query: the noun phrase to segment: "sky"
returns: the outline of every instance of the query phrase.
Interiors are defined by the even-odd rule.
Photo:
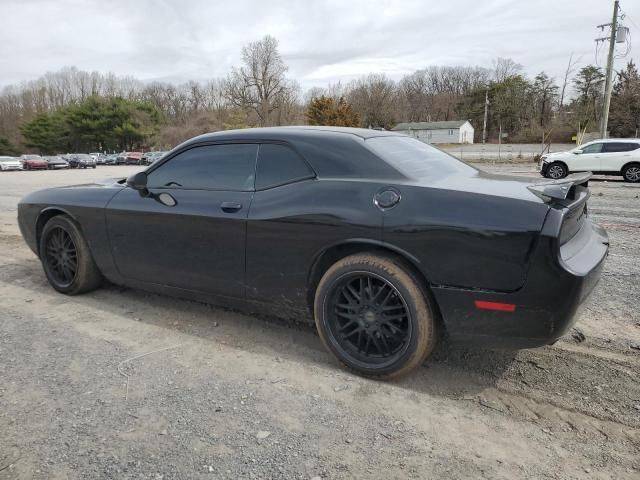
[[[525,67],[525,73],[532,77],[542,70],[561,81],[571,53],[583,65],[591,63],[606,64],[606,49],[601,45],[597,57],[594,38],[604,35],[595,25],[611,22],[613,0],[404,0],[400,1],[366,0],[296,0],[0,0],[0,87],[37,78],[46,72],[73,65],[82,70],[133,76],[141,80],[180,82],[226,76],[233,66],[240,65],[241,46],[270,34],[278,39],[281,55],[289,67],[288,77],[298,81],[303,89],[348,81],[368,73],[384,73],[394,79],[430,65],[476,65],[490,67],[495,57],[510,57]],[[631,29],[631,53],[626,57],[640,60],[640,0],[621,0],[621,9],[628,15],[623,23]],[[626,59],[616,59],[616,67],[622,67]],[[626,46],[620,45],[617,52],[624,53]]]

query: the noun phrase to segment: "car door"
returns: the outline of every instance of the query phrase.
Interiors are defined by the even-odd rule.
[[[179,152],[149,171],[147,185],[149,194],[145,196],[130,188],[125,188],[112,199],[107,208],[106,217],[113,258],[118,270],[125,279],[164,285],[213,294],[236,297],[244,296],[246,221],[254,190],[255,166],[258,148],[257,144],[215,144],[196,146]]]
[[[317,179],[314,172],[302,156],[289,145],[274,143],[260,145],[256,175],[256,190],[248,217],[246,267],[247,298],[275,305],[279,311],[307,311],[307,292],[310,270],[319,253],[324,249],[352,239],[372,239],[381,240],[382,214],[373,204],[373,198],[379,186],[358,181],[352,182],[336,179]]]
[[[623,142],[616,141],[604,143],[604,144],[601,156],[602,158],[602,171],[613,172],[620,172],[623,166],[627,163],[633,160],[633,154],[632,152],[638,148],[638,144],[631,142]]]
[[[578,171],[589,171],[596,172],[601,170],[601,154],[603,146],[603,142],[598,142],[587,145],[581,148],[582,153],[576,155],[569,165],[571,172]]]

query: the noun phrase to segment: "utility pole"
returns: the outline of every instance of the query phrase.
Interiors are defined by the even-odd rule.
[[[605,138],[607,133],[608,121],[612,88],[612,77],[614,54],[618,23],[619,0],[615,0],[612,21],[610,25],[611,31],[609,39],[609,47],[605,82],[604,97],[600,128],[600,137]],[[607,38],[595,40],[597,41],[606,39]],[[607,24],[599,26],[602,28]]]
[[[487,126],[488,112],[488,107],[489,103],[488,94],[489,88],[487,85],[486,89],[485,98],[484,119],[483,125],[482,144],[484,145],[486,141]]]

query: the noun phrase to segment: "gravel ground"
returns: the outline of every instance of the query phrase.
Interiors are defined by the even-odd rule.
[[[343,371],[322,348],[314,330],[268,318],[258,318],[197,303],[182,301],[111,286],[77,298],[58,295],[48,286],[37,259],[22,242],[16,223],[16,203],[24,193],[40,188],[130,174],[136,167],[104,167],[85,171],[6,172],[0,178],[0,479],[76,479],[85,478],[142,479],[201,479],[504,478],[640,478],[640,314],[637,307],[640,290],[640,189],[611,178],[592,182],[591,215],[610,231],[611,251],[602,280],[580,314],[576,330],[553,346],[514,353],[485,351],[444,344],[420,371],[401,381],[383,383],[364,379]],[[535,172],[531,164],[486,164],[481,167],[494,172],[526,174]]]

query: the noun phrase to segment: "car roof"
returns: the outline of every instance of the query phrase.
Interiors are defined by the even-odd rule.
[[[636,143],[640,143],[640,138],[609,138],[605,139],[600,139],[592,140],[582,145],[596,143],[613,143],[622,142],[626,143],[631,142]]]
[[[286,140],[290,138],[299,138],[303,136],[326,133],[327,135],[336,134],[350,135],[364,139],[382,136],[399,136],[404,134],[384,130],[344,127],[320,126],[283,126],[279,127],[268,127],[228,130],[204,134],[189,140],[188,143],[195,142],[225,140],[225,139],[252,140],[277,139]]]

